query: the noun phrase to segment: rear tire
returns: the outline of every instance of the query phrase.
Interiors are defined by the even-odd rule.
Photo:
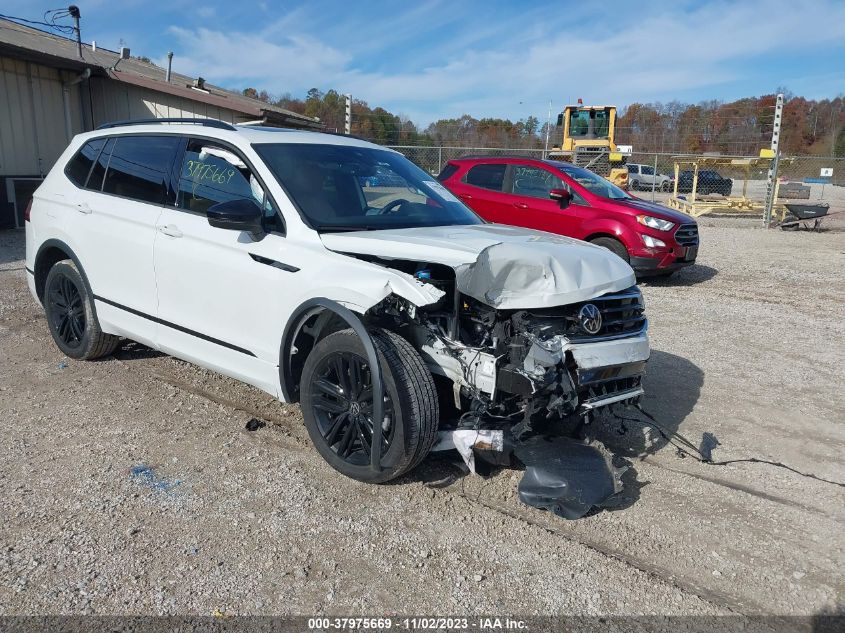
[[[626,262],[630,264],[630,256],[625,246],[619,241],[610,237],[600,237],[590,240],[592,244],[605,248],[614,253]]]
[[[381,472],[371,470],[369,444],[372,438],[373,420],[366,415],[372,411],[372,389],[367,399],[367,388],[371,383],[364,344],[351,328],[336,332],[319,341],[306,359],[301,378],[301,403],[306,428],[318,452],[335,470],[351,478],[368,483],[382,483],[400,476],[416,467],[426,456],[436,440],[439,422],[437,393],[432,376],[419,354],[410,343],[394,332],[380,328],[369,330],[379,358],[385,394]]]
[[[633,180],[630,184],[630,188],[635,191],[638,190],[639,190],[639,183],[637,180]]]
[[[90,360],[111,354],[119,344],[119,337],[103,333],[96,316],[93,299],[75,263],[71,260],[62,260],[53,265],[47,276],[44,289],[44,306],[50,331],[57,346],[68,357],[79,360]]]

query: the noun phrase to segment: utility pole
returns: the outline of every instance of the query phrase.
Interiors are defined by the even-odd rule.
[[[552,100],[550,100],[549,103],[547,124],[546,129],[544,151],[543,156],[544,160],[548,154],[548,149],[550,132],[550,128],[552,105]]]
[[[70,5],[68,8],[68,12],[74,21],[74,29],[76,34],[78,51],[78,56],[81,60],[83,58],[82,49],[80,25],[80,19],[81,15],[78,7],[74,5]]]
[[[351,101],[352,99],[351,94],[346,94],[345,97],[346,101],[345,116],[345,134],[350,136],[351,132]]]
[[[769,227],[771,220],[773,207],[775,202],[775,193],[777,189],[777,184],[779,160],[779,141],[781,129],[782,115],[784,98],[782,94],[778,94],[776,102],[771,147],[773,154],[772,163],[768,172],[767,186],[764,216],[764,226]]]

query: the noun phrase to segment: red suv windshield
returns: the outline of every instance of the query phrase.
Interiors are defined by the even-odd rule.
[[[604,178],[586,169],[572,165],[573,164],[557,161],[545,161],[565,174],[593,194],[607,199],[614,200],[629,199],[633,197]]]

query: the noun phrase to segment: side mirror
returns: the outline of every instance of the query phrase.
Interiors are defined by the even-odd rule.
[[[571,199],[571,194],[568,190],[564,189],[552,189],[549,193],[549,198],[557,201],[561,209],[565,209],[570,205]]]
[[[263,214],[258,204],[253,199],[237,199],[215,204],[208,208],[207,217],[209,224],[213,227],[223,229],[249,232],[255,240],[260,240],[264,234],[264,230],[262,222]]]

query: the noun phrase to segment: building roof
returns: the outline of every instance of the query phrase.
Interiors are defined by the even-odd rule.
[[[317,129],[322,127],[317,119],[311,118],[205,82],[203,91],[193,88],[194,78],[172,72],[170,82],[165,81],[166,69],[134,58],[123,60],[114,68],[120,57],[119,53],[99,47],[94,50],[90,45],[83,43],[81,60],[76,41],[0,18],[0,53],[57,68],[81,71],[91,67],[92,75],[99,76],[235,111],[243,114],[245,119],[254,120],[261,119],[272,125]]]

